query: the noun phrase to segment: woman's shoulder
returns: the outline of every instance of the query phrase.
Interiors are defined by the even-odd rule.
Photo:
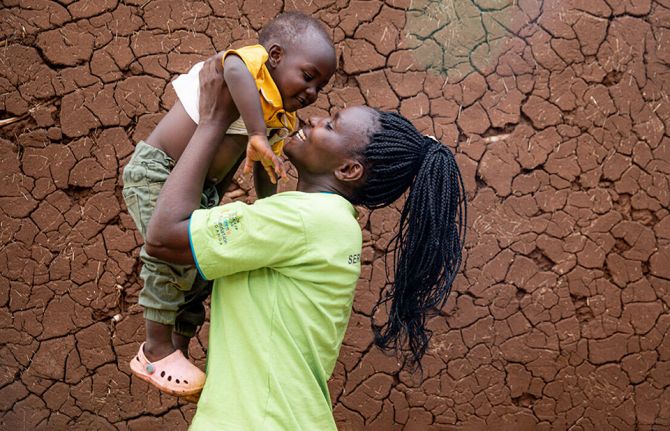
[[[291,231],[305,241],[307,246],[301,253],[309,253],[302,257],[308,259],[331,262],[334,256],[340,256],[346,262],[348,257],[359,254],[362,242],[362,232],[356,217],[356,211],[349,201],[338,195],[332,194],[296,192],[284,192],[256,202],[261,206],[257,210],[263,212],[263,217],[271,219],[273,225],[291,227]]]
[[[358,226],[356,219],[357,213],[352,204],[347,200],[339,195],[327,193],[309,193],[294,191],[289,191],[276,194],[267,198],[256,201],[257,210],[270,212],[278,218],[300,218],[305,224],[310,226],[321,225],[326,226],[330,224],[339,226],[349,224]]]
[[[270,197],[258,201],[256,202],[265,205],[285,207],[309,213],[320,213],[325,209],[337,212],[340,217],[340,212],[350,213],[355,219],[356,215],[356,210],[350,202],[341,196],[333,193],[308,193],[296,191],[288,191],[286,192],[278,193]]]

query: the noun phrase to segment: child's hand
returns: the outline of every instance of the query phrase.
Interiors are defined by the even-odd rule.
[[[249,174],[252,170],[254,161],[260,161],[267,173],[273,185],[277,183],[277,177],[282,178],[287,176],[282,162],[277,155],[273,152],[266,135],[250,135],[248,143],[245,165],[243,170],[244,174]]]

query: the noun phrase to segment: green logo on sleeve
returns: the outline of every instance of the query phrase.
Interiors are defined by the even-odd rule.
[[[239,231],[240,227],[241,219],[237,211],[227,211],[220,215],[215,223],[216,235],[219,244],[227,244],[233,233]]]

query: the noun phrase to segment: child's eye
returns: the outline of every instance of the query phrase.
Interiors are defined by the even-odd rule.
[[[306,82],[308,82],[312,80],[313,78],[310,74],[306,73],[303,73],[303,76]]]
[[[332,121],[328,121],[326,124],[326,128],[329,130],[333,130],[333,128]]]

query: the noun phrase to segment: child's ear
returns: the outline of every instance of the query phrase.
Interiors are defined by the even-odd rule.
[[[269,57],[268,60],[273,68],[279,64],[283,58],[284,53],[283,49],[280,45],[276,44],[272,44],[269,49],[268,52]]]

